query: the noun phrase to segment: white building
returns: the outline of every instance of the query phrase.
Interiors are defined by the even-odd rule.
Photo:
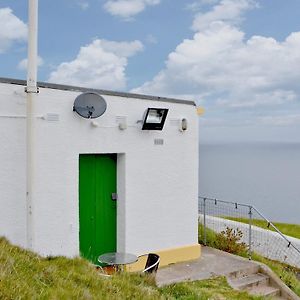
[[[201,254],[197,239],[198,161],[198,118],[194,102],[172,99],[81,88],[44,83],[40,83],[34,110],[35,121],[33,139],[34,168],[33,173],[32,214],[27,214],[26,193],[26,104],[25,81],[6,79],[0,79],[0,208],[0,236],[5,236],[13,243],[28,248],[28,233],[32,242],[32,249],[42,255],[62,255],[70,257],[82,255],[95,262],[96,256],[104,252],[116,251],[133,253],[138,255],[150,252],[155,252],[161,255],[161,265],[198,258]],[[83,118],[73,110],[74,100],[84,92],[92,92],[102,96],[107,106],[103,115],[94,119]],[[168,109],[166,120],[162,130],[142,130],[143,117],[148,108]],[[27,217],[32,225],[29,233],[27,226]]]

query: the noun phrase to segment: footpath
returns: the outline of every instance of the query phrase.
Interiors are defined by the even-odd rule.
[[[180,282],[200,280],[208,279],[218,276],[226,276],[228,282],[233,289],[244,290],[253,295],[259,295],[271,299],[299,300],[300,298],[295,294],[265,265],[234,255],[212,248],[202,246],[202,252],[201,257],[197,260],[181,263],[173,264],[159,269],[156,275],[156,282],[158,286],[162,286]]]

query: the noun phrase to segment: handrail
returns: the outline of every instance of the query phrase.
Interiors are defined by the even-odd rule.
[[[214,201],[216,205],[218,202],[226,204],[231,204],[235,206],[236,209],[238,206],[247,207],[250,209],[248,210],[254,210],[261,218],[267,222],[268,226],[269,229],[270,225],[274,230],[276,232],[280,235],[280,237],[284,239],[287,243],[287,247],[291,247],[294,248],[300,255],[300,251],[281,231],[267,218],[255,207],[251,205],[243,204],[241,203],[228,201],[220,200],[216,198],[212,198],[199,196],[198,198],[203,200],[205,204],[206,199],[207,200],[210,201]]]
[[[239,203],[235,202],[226,201],[215,198],[212,198],[199,196],[198,198],[200,199],[212,201],[215,201],[223,203],[232,204],[246,207],[250,207],[250,205],[244,204]]]
[[[254,207],[252,207],[256,212],[259,215],[267,222],[268,222],[268,228],[269,226],[273,227],[274,230],[284,239],[288,242],[288,247],[292,246],[300,255],[300,250],[283,234],[277,227],[262,214],[259,210]]]

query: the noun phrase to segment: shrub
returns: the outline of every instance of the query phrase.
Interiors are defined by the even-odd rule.
[[[239,228],[235,229],[227,227],[224,231],[217,233],[210,229],[206,227],[206,245],[215,248],[234,254],[242,256],[247,256],[247,252],[248,248],[246,244],[241,241],[243,237],[243,233]],[[201,224],[199,224],[199,243],[204,244],[204,226]]]
[[[241,242],[243,236],[243,232],[239,229],[235,229],[227,227],[226,228],[226,229],[217,234],[216,235],[215,244],[216,242],[216,247],[221,250],[234,254],[243,255],[247,254],[247,249],[248,249],[247,245],[243,242]]]

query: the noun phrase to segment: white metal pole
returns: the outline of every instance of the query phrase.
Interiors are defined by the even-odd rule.
[[[34,144],[35,140],[34,136],[35,128],[35,105],[36,94],[38,93],[37,80],[37,44],[38,22],[38,0],[28,0],[28,53],[27,76],[27,85],[25,90],[27,94],[27,120],[26,129],[27,139],[26,143],[27,149],[26,153],[27,157],[26,166],[26,193],[27,215],[27,226],[26,230],[27,238],[27,248],[32,249],[34,248],[34,199],[33,195],[34,191],[34,171],[35,167],[34,164],[35,160],[34,153]]]

